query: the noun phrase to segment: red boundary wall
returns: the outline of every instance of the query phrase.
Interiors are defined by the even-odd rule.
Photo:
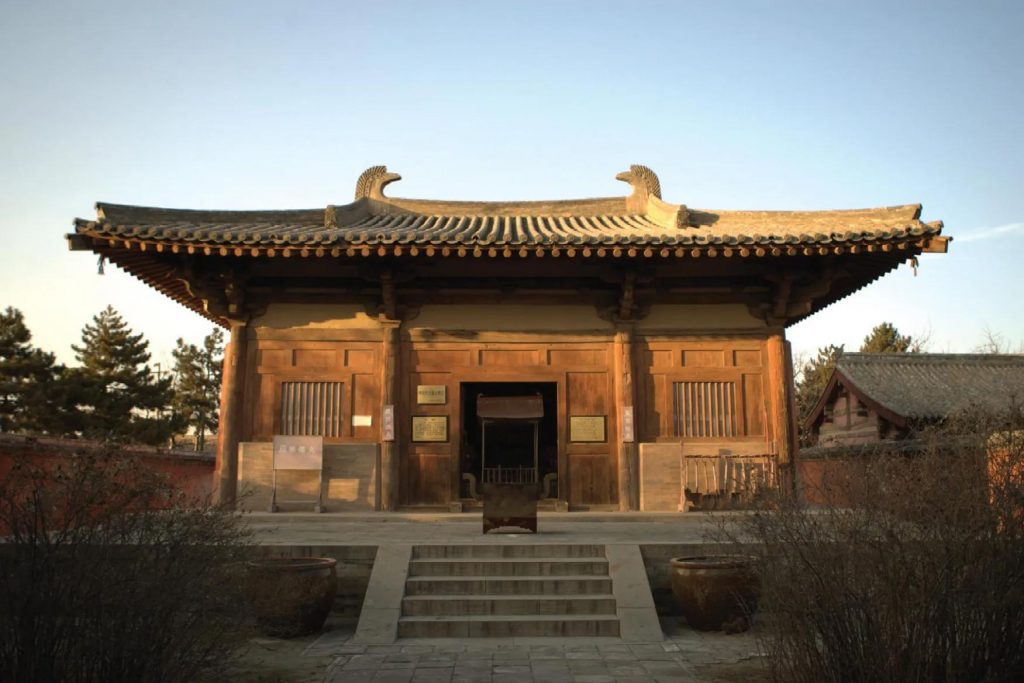
[[[166,475],[171,483],[190,499],[205,500],[211,495],[215,458],[211,455],[165,450],[142,446],[126,446],[119,450],[124,455],[137,458],[153,470]],[[7,479],[16,462],[26,462],[40,466],[54,463],[84,450],[101,448],[101,444],[92,441],[36,437],[4,434],[0,436],[0,481]]]

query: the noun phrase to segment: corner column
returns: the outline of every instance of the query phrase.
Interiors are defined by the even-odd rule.
[[[634,333],[632,325],[617,328],[614,341],[614,372],[616,388],[615,404],[618,423],[617,437],[618,445],[618,494],[620,511],[635,511],[639,509],[638,450],[636,442],[636,393],[633,378],[633,351]]]
[[[769,375],[772,387],[771,396],[771,413],[772,433],[776,445],[779,464],[784,471],[791,471],[795,439],[793,405],[793,377],[789,344],[785,339],[784,331],[780,330],[768,336],[766,347],[769,366]]]
[[[382,328],[382,352],[383,366],[381,414],[383,415],[384,406],[391,405],[394,412],[394,439],[387,441],[382,439],[380,471],[381,495],[380,507],[381,511],[393,511],[398,508],[399,500],[398,481],[399,477],[398,456],[398,441],[401,433],[400,424],[404,416],[398,415],[399,379],[398,364],[399,364],[400,320],[381,320]]]
[[[230,321],[230,339],[225,351],[222,372],[222,380],[220,400],[220,422],[218,430],[218,445],[215,471],[214,492],[214,502],[220,505],[233,506],[236,502],[238,470],[238,450],[241,439],[242,416],[245,378],[245,362],[247,350],[247,326],[246,321]]]

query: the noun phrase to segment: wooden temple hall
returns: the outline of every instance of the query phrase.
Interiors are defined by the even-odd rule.
[[[544,504],[557,509],[677,510],[703,495],[729,493],[757,481],[786,480],[794,455],[793,381],[786,328],[925,252],[946,252],[941,222],[922,223],[920,205],[841,211],[738,211],[697,209],[663,200],[658,177],[641,165],[615,176],[630,187],[627,197],[521,202],[478,202],[394,198],[384,193],[400,176],[378,165],[359,176],[353,201],[314,209],[234,211],[184,210],[99,203],[95,220],[78,219],[68,240],[72,250],[92,251],[230,332],[223,381],[216,481],[219,498],[227,503],[251,489],[246,505],[266,507],[274,484],[278,501],[320,498],[324,510],[460,509],[474,505],[487,481],[533,481]],[[319,473],[281,467],[272,444],[279,437],[323,437]]]

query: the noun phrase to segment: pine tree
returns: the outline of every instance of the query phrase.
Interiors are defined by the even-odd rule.
[[[216,329],[204,338],[202,349],[179,338],[173,354],[175,359],[174,411],[196,433],[195,451],[203,451],[207,433],[216,432],[219,418],[219,395],[223,357],[223,331]]]
[[[54,356],[31,346],[31,333],[25,324],[23,314],[17,309],[8,306],[0,315],[0,432],[43,432],[53,430],[55,413],[51,405],[59,368],[54,363]]]
[[[168,439],[179,423],[173,416],[164,414],[171,401],[171,378],[155,378],[149,366],[148,343],[141,334],[135,334],[115,310],[109,305],[82,329],[82,346],[72,346],[82,367],[75,369],[70,379],[76,386],[81,433],[88,438],[136,442],[159,445]]]
[[[883,322],[873,328],[865,338],[860,348],[860,352],[881,353],[921,352],[921,345],[910,336],[901,335],[896,327],[888,322]]]
[[[844,350],[844,346],[829,345],[818,349],[817,356],[798,369],[795,389],[798,418],[800,424],[805,419],[818,400],[828,383],[834,369],[837,360]]]

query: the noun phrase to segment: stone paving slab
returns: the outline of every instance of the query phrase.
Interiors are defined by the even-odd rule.
[[[379,546],[360,614],[354,641],[366,643],[389,643],[394,641],[397,635],[399,619],[401,615],[401,605],[412,549],[410,545],[391,544]]]
[[[384,540],[390,544],[485,544],[522,543],[524,539],[532,543],[612,544],[617,543],[700,543],[722,518],[743,513],[731,512],[699,513],[604,513],[579,512],[539,514],[537,534],[492,532],[485,535],[480,532],[480,513],[384,513],[362,514],[249,513],[245,517],[261,545],[378,545]]]
[[[628,643],[612,638],[474,639],[410,639],[382,645],[358,644],[332,633],[326,634],[306,648],[309,655],[324,656],[324,652],[333,648],[334,654],[323,680],[327,683],[386,683],[392,681],[435,683],[503,683],[589,683],[674,682],[721,683],[729,681],[765,682],[769,679],[756,645],[757,620],[753,632],[731,635],[695,632],[678,619],[661,619],[665,641]]]

